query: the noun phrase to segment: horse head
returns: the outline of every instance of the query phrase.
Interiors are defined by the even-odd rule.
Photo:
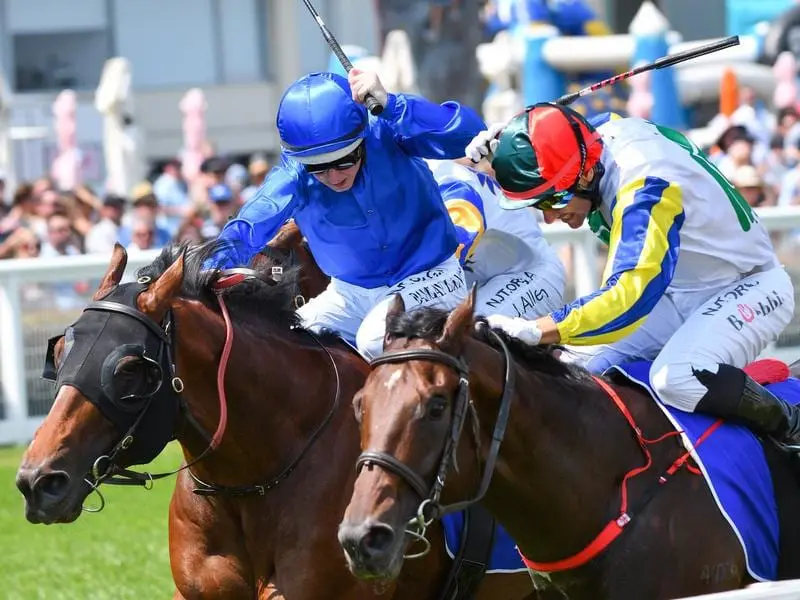
[[[175,375],[172,358],[171,303],[181,290],[184,262],[182,254],[154,283],[145,277],[130,283],[120,284],[127,262],[126,251],[117,243],[109,266],[92,300],[79,317],[63,334],[50,340],[43,375],[55,381],[55,398],[53,406],[25,452],[16,479],[17,487],[25,498],[27,519],[34,523],[72,522],[79,517],[85,498],[112,470],[150,462],[172,438],[179,413],[181,382]]]
[[[473,443],[478,444],[477,417],[471,407],[468,389],[469,369],[461,357],[466,341],[473,335],[475,292],[474,287],[467,299],[448,315],[431,309],[406,313],[401,297],[396,295],[387,315],[387,331],[384,343],[384,354],[373,361],[374,368],[353,401],[356,417],[360,425],[362,453],[358,462],[358,473],[352,498],[339,529],[339,538],[352,573],[361,578],[395,578],[400,571],[409,541],[424,541],[425,529],[433,516],[463,508],[470,502],[444,508],[438,503],[445,477],[457,461],[457,455],[464,454],[463,463],[475,464],[476,447],[458,443],[465,420],[472,419]],[[466,473],[462,468],[459,479],[474,480],[475,469]]]

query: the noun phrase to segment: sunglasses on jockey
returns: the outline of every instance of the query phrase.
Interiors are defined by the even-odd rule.
[[[580,128],[580,121],[562,105],[554,103],[537,103],[531,110],[540,107],[556,108],[566,119],[575,138],[579,153],[580,164],[576,181],[566,190],[556,191],[554,181],[559,179],[574,163],[574,159],[566,162],[563,166],[550,180],[543,183],[528,192],[531,198],[537,197],[541,198],[532,205],[540,211],[565,208],[576,193],[592,193],[596,195],[597,191],[596,186],[585,187],[580,185],[580,178],[585,169],[588,155],[586,143]],[[599,141],[599,135],[595,132],[593,136],[593,141]],[[594,179],[599,185],[599,176]]]
[[[361,143],[354,151],[343,157],[333,162],[310,165],[305,165],[306,171],[311,174],[321,174],[330,170],[343,171],[352,168],[363,158],[364,152],[364,143]]]

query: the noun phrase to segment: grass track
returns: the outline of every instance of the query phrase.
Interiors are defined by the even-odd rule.
[[[137,487],[103,486],[106,503],[104,511],[98,514],[83,514],[74,524],[47,526],[30,524],[24,519],[22,497],[14,486],[14,479],[23,448],[0,448],[0,600],[74,600],[171,599],[173,591],[167,545],[167,517],[168,505],[174,484],[174,478],[156,482],[154,489],[147,491]],[[152,470],[172,469],[180,464],[181,456],[177,445],[172,443],[152,465]]]

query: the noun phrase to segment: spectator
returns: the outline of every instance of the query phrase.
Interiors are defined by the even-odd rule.
[[[55,189],[55,185],[53,181],[48,177],[41,177],[34,182],[33,187],[34,196],[38,198],[46,191]]]
[[[213,186],[209,189],[210,211],[210,217],[204,224],[201,230],[203,237],[209,239],[217,236],[229,219],[233,216],[237,209],[234,196],[232,191],[226,184],[218,184]]]
[[[770,141],[769,150],[759,166],[759,171],[765,184],[776,196],[780,193],[782,181],[789,169],[787,163],[784,151],[784,140],[780,134],[774,133]]]
[[[72,227],[76,234],[82,249],[86,237],[97,219],[99,211],[101,207],[101,203],[94,193],[88,186],[82,184],[75,187],[72,191],[62,194],[62,203],[70,219]]]
[[[175,158],[170,160],[164,165],[162,173],[155,181],[152,188],[165,217],[165,227],[172,233],[176,232],[181,222],[185,219],[191,208],[191,201],[189,197],[187,185],[181,173],[181,161]]]
[[[733,175],[732,182],[736,187],[749,205],[754,208],[769,206],[774,206],[777,199],[766,190],[763,181],[755,167],[751,165],[742,165],[737,168]]]
[[[120,196],[109,195],[104,198],[100,212],[100,220],[91,229],[85,238],[85,252],[90,253],[97,253],[110,254],[119,238],[121,224],[126,205],[126,199]]]
[[[15,231],[20,228],[29,228],[31,224],[31,220],[35,213],[35,209],[36,201],[33,192],[33,186],[28,183],[23,183],[17,189],[14,194],[11,207],[8,213],[0,222],[0,243],[6,240]]]
[[[800,163],[794,163],[793,167],[787,170],[781,181],[777,203],[780,206],[790,206],[800,204]]]
[[[130,214],[125,216],[119,232],[120,243],[125,246],[132,244],[132,230],[133,222],[138,218],[149,219],[154,223],[155,233],[153,247],[160,248],[166,245],[172,237],[170,231],[158,222],[160,206],[151,186],[148,182],[143,182],[134,187],[132,194],[133,208]]]
[[[240,164],[234,163],[228,167],[225,176],[225,183],[231,190],[233,194],[235,203],[240,206],[241,192],[248,183],[248,173],[247,168]]]
[[[132,225],[132,232],[131,236],[132,240],[128,246],[128,250],[138,251],[155,249],[159,247],[155,244],[156,232],[156,226],[153,218],[144,214],[139,214],[134,217]]]
[[[736,125],[728,128],[724,131],[717,143],[717,145],[724,154],[717,164],[718,168],[728,179],[732,179],[733,175],[739,166],[752,164],[752,157],[754,140],[744,126],[740,125]]]
[[[262,155],[255,154],[251,157],[248,168],[249,178],[249,185],[245,187],[241,194],[241,199],[243,203],[248,201],[262,185],[270,168],[268,160]]]
[[[68,256],[80,254],[80,251],[74,241],[73,231],[69,217],[65,211],[61,210],[56,210],[48,216],[46,220],[47,230],[46,240],[42,247],[40,256],[45,257]]]
[[[60,194],[54,188],[47,188],[42,191],[35,205],[35,212],[31,217],[31,226],[34,232],[44,242],[47,240],[48,234],[47,220],[53,213],[65,211],[65,206]]]
[[[38,256],[41,250],[41,240],[30,229],[23,227],[16,227],[4,241],[0,242],[0,259],[29,258],[34,258]]]
[[[229,166],[229,162],[218,155],[214,155],[204,160],[201,164],[200,169],[203,176],[203,180],[207,189],[217,184],[225,184],[225,175]]]
[[[780,134],[784,139],[784,149],[788,163],[791,165],[797,164],[800,154],[800,116],[794,107],[786,107],[778,111],[777,118],[776,133]]]

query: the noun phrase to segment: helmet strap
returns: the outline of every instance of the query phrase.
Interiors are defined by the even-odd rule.
[[[605,173],[605,168],[600,160],[592,168],[592,179],[585,187],[578,182],[574,185],[571,191],[591,201],[592,206],[592,210],[597,210],[600,206],[602,199],[600,189],[600,185],[602,178]]]

